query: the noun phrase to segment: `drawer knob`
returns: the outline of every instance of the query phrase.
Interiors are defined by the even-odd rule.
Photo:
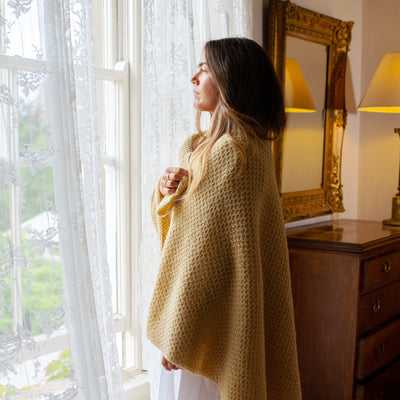
[[[371,308],[373,312],[377,312],[381,309],[382,305],[382,300],[380,298],[376,298],[378,299],[375,299],[373,303],[371,303]]]
[[[386,344],[383,342],[381,343],[375,348],[376,352],[378,355],[379,356],[383,356],[385,352],[385,350]]]
[[[391,262],[389,260],[385,260],[387,261],[382,262],[381,267],[381,271],[384,273],[389,273],[391,270]]]

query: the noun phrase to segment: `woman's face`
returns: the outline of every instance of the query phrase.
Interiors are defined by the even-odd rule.
[[[218,102],[219,96],[219,92],[212,79],[207,63],[204,52],[203,50],[198,66],[198,70],[196,74],[191,78],[191,81],[194,86],[193,92],[194,96],[194,102],[193,104],[196,109],[200,111],[206,111],[212,113],[215,109]]]

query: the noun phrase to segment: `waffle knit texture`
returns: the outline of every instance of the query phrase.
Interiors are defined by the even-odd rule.
[[[175,195],[162,197],[157,185],[152,198],[152,214],[161,244],[161,263],[149,312],[147,327],[147,336],[169,361],[196,374],[205,376],[218,384],[222,400],[301,400],[287,244],[279,194],[276,186],[270,142],[238,134],[233,137],[244,147],[248,162],[242,167],[239,150],[224,135],[214,145],[206,165],[205,179],[191,197],[182,200],[178,197],[187,189],[187,178],[182,179]],[[194,149],[198,134],[187,139],[180,151],[180,165],[187,169],[189,156]]]

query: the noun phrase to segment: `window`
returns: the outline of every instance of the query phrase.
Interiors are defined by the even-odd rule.
[[[2,368],[13,370],[14,374],[0,376],[0,393],[4,396],[10,396],[32,384],[32,376],[48,382],[61,372],[57,368],[52,371],[47,367],[55,360],[66,369],[57,377],[63,377],[69,373],[69,362],[68,345],[63,324],[64,317],[63,308],[64,303],[61,274],[61,267],[53,186],[53,172],[51,162],[54,149],[50,136],[45,101],[45,88],[44,81],[46,65],[42,59],[38,21],[38,6],[35,0],[24,7],[16,3],[6,3],[11,7],[5,7],[6,1],[0,0],[0,170],[0,336],[2,340]],[[18,354],[17,358],[13,360],[13,354]],[[18,35],[24,38],[19,40]]]
[[[43,336],[43,343],[36,357],[68,347],[61,330],[44,344],[45,336],[52,322],[58,326],[63,317],[61,311],[63,300],[62,290],[53,282],[61,282],[61,268],[54,210],[53,176],[50,161],[53,149],[49,136],[47,117],[44,104],[44,87],[43,82],[45,65],[41,59],[39,33],[35,25],[37,14],[36,2],[33,2],[29,19],[23,16],[14,23],[22,25],[12,31],[6,23],[0,24],[0,46],[2,50],[0,74],[0,132],[0,160],[2,168],[0,199],[0,241],[2,278],[4,279],[1,289],[0,334],[25,329],[37,335],[39,345]],[[27,33],[23,49],[12,47],[8,42],[18,30]],[[32,355],[29,351],[23,354],[27,361]],[[2,12],[6,21],[13,17]],[[0,2],[1,10],[5,10],[4,3]],[[47,294],[45,299],[41,295],[44,290]],[[13,56],[17,53],[24,56]]]
[[[27,365],[35,357],[48,357],[49,361],[57,358],[63,350],[69,348],[64,327],[49,339],[46,335],[48,322],[60,323],[63,300],[62,288],[54,282],[61,282],[61,267],[54,209],[53,179],[51,161],[53,150],[48,130],[43,80],[45,64],[41,59],[36,0],[31,0],[28,15],[21,15],[16,21],[22,27],[13,31],[24,32],[24,50],[9,48],[0,55],[0,154],[1,172],[6,171],[0,178],[0,274],[7,286],[0,289],[0,335],[23,327],[36,335],[39,347],[23,353]],[[113,310],[121,363],[126,370],[142,370],[139,318],[135,291],[140,222],[140,197],[132,188],[140,187],[140,123],[139,96],[140,50],[138,33],[140,26],[140,0],[97,0],[92,2],[94,24],[95,66],[98,102],[98,125],[101,137],[108,259],[113,285]],[[9,36],[13,34],[6,21],[13,19],[4,14],[6,0],[0,0],[0,9],[5,18],[0,18],[0,48],[7,48]],[[21,293],[35,303],[34,312],[16,294]],[[24,386],[25,382],[14,383],[16,388]],[[39,300],[44,291],[47,295],[45,301]],[[11,135],[2,134],[11,130]]]
[[[136,277],[140,228],[140,199],[138,191],[130,188],[140,188],[140,147],[140,87],[137,83],[140,65],[138,28],[140,19],[140,2],[123,0],[103,0],[99,2],[93,2],[94,34],[98,112],[99,118],[98,122],[102,146],[102,158],[108,258],[113,284],[113,306],[119,353],[123,368],[138,370],[142,369],[139,319],[135,288],[137,287]]]

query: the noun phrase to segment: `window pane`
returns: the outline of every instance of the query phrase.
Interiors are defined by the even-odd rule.
[[[118,288],[119,284],[118,280],[117,257],[117,192],[115,174],[115,168],[105,165],[104,168],[104,184],[105,200],[106,222],[107,257],[110,270],[110,277],[112,284],[113,295],[112,299],[113,311],[115,313],[121,312],[118,308]]]
[[[117,24],[116,21],[117,0],[92,0],[93,7],[92,8],[93,17],[94,43],[94,55],[95,65],[99,67],[112,68],[117,60],[116,31]]]
[[[0,185],[0,286],[0,336],[12,330],[13,317],[12,308],[12,272],[13,266],[11,261],[10,252],[10,191],[8,185]]]
[[[64,301],[63,297],[60,259],[58,251],[58,243],[54,243],[53,249],[51,246],[44,248],[41,242],[42,238],[34,237],[38,233],[33,226],[37,223],[42,225],[46,224],[47,215],[42,214],[28,222],[27,228],[30,233],[24,233],[22,240],[22,246],[26,261],[26,267],[22,269],[21,277],[22,281],[24,326],[33,334],[37,334],[51,332],[57,330],[63,326],[63,305]]]
[[[22,321],[24,328],[29,330],[33,334],[52,332],[63,326],[63,299],[61,269],[56,219],[54,202],[53,175],[51,164],[53,149],[49,137],[44,91],[41,74],[19,72],[18,77],[18,104],[19,156],[20,196],[21,200],[20,209],[20,246],[23,253],[23,260],[20,264],[20,273],[22,296]]]
[[[100,137],[102,148],[102,154],[112,158],[114,161],[116,156],[117,127],[116,120],[116,83],[109,81],[96,81],[96,89],[98,113],[98,124]]]
[[[13,272],[14,262],[13,251],[14,247],[11,238],[12,227],[11,222],[11,194],[14,185],[18,180],[18,173],[15,167],[10,162],[10,135],[7,135],[11,128],[11,121],[15,113],[14,100],[12,94],[6,85],[9,81],[9,75],[7,71],[0,69],[1,98],[0,107],[0,208],[0,335],[4,335],[13,330],[13,302],[12,298],[13,290]]]
[[[5,19],[3,35],[1,35],[1,48],[3,49],[3,53],[12,56],[16,55],[29,58],[38,58],[41,54],[41,49],[38,16],[38,9],[37,0],[32,0],[27,4],[22,4],[25,2],[11,1],[7,3],[8,7],[5,7],[4,15]]]
[[[119,265],[118,260],[120,256],[118,252],[120,248],[118,245],[118,240],[124,240],[118,236],[118,215],[121,204],[119,200],[121,193],[117,185],[117,177],[116,166],[121,162],[118,158],[117,150],[118,132],[116,117],[116,84],[111,81],[98,80],[96,83],[98,111],[98,122],[103,160],[103,179],[104,199],[106,219],[106,230],[107,252],[108,261],[113,292],[112,304],[114,313],[121,313],[119,302],[119,295],[118,291],[120,287],[119,276]]]

